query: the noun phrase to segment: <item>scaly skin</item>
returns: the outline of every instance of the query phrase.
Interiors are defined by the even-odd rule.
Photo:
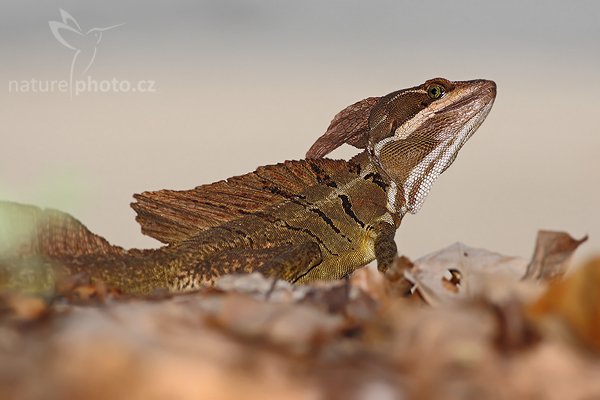
[[[12,246],[0,254],[0,285],[7,287],[47,288],[61,275],[70,275],[81,272],[128,293],[147,293],[163,288],[176,292],[213,284],[218,277],[231,273],[259,271],[270,277],[301,283],[324,279],[341,279],[376,258],[380,271],[385,271],[396,256],[395,232],[405,214],[417,212],[435,179],[451,164],[462,146],[485,119],[495,99],[495,83],[488,81],[452,82],[439,78],[416,87],[395,92],[381,98],[370,98],[355,104],[337,115],[329,129],[310,149],[307,157],[321,157],[345,142],[366,149],[350,161],[319,159],[295,161],[260,168],[253,173],[186,191],[147,192],[137,196],[134,204],[143,232],[168,244],[157,250],[126,250],[112,246],[66,214],[0,202],[0,213],[27,214],[35,227],[25,246]]]

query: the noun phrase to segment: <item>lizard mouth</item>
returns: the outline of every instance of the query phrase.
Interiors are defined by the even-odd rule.
[[[441,113],[451,112],[461,110],[465,108],[469,109],[477,113],[482,109],[483,109],[495,100],[497,90],[495,82],[488,80],[478,80],[465,82],[474,88],[469,91],[470,92],[460,99],[454,101],[446,107],[441,110]]]

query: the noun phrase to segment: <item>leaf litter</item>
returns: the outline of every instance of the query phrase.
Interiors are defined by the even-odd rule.
[[[213,287],[175,296],[159,292],[147,297],[129,297],[84,276],[71,277],[57,283],[55,291],[43,297],[6,291],[0,294],[0,394],[2,399],[126,398],[131,399],[460,399],[600,399],[600,257],[578,268],[570,268],[570,257],[585,239],[575,240],[565,233],[540,231],[531,260],[507,256],[458,243],[414,261],[400,256],[392,268],[382,275],[372,265],[359,270],[346,280],[300,285],[265,278],[259,274],[225,276]]]

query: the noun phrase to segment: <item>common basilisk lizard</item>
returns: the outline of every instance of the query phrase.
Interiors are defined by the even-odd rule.
[[[181,191],[164,190],[133,195],[137,201],[132,204],[144,233],[166,244],[163,248],[147,250],[125,250],[92,233],[72,217],[60,212],[5,202],[0,204],[0,213],[5,219],[32,226],[31,235],[17,245],[4,248],[0,257],[0,287],[50,286],[59,275],[83,272],[125,292],[148,293],[161,287],[177,292],[212,284],[221,275],[240,272],[260,271],[267,276],[300,283],[323,279],[340,279],[376,258],[379,271],[385,271],[392,263],[397,253],[394,235],[404,216],[418,211],[437,177],[453,162],[458,152],[487,116],[495,99],[496,87],[494,82],[485,80],[454,82],[437,78],[415,87],[394,92],[380,98],[368,98],[346,108],[335,117],[326,133],[316,141],[307,154],[307,159],[260,167],[256,171],[215,183]],[[345,142],[365,150],[348,161],[321,158]]]

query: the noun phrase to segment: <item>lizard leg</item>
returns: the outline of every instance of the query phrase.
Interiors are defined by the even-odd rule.
[[[376,256],[378,270],[381,272],[386,272],[397,256],[397,246],[394,239],[396,228],[387,222],[380,222],[374,227],[376,234],[374,244],[375,258]]]
[[[192,290],[207,285],[213,285],[218,278],[226,274],[260,272],[269,278],[282,279],[293,282],[322,262],[321,253],[318,244],[311,242],[306,242],[300,244],[261,249],[230,249],[222,251],[196,264],[191,270],[187,269],[176,275],[170,285],[170,289],[174,291]]]
[[[258,269],[260,272],[269,277],[286,280],[293,283],[296,282],[307,273],[322,262],[322,257],[320,248],[318,244],[314,242],[308,241],[294,246],[288,247],[276,256],[271,259]]]
[[[287,249],[261,267],[261,271],[264,275],[272,278],[273,282],[269,291],[266,296],[267,300],[274,290],[278,279],[283,279],[295,283],[315,267],[319,265],[322,261],[322,257],[320,248],[315,242],[304,242],[304,243]]]

